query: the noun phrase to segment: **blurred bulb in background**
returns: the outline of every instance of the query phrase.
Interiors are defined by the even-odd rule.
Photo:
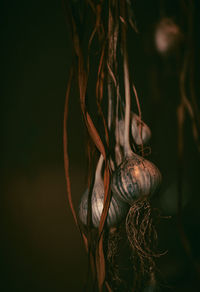
[[[178,191],[177,184],[178,183],[174,182],[173,183],[169,185],[167,189],[161,194],[160,201],[160,206],[162,210],[165,214],[172,215],[176,214],[177,210],[178,195],[177,192]],[[189,186],[187,182],[184,182],[182,186],[182,207],[184,208],[187,204],[189,200],[189,194],[190,194],[189,190]]]
[[[164,54],[163,55],[168,53],[175,48],[176,48],[182,38],[182,34],[179,27],[175,24],[173,20],[169,18],[163,18],[157,25],[155,32],[155,42],[156,48],[160,54]]]

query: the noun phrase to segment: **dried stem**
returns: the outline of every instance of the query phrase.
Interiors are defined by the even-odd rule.
[[[119,86],[117,86],[117,95],[116,106],[116,110],[115,127],[115,138],[116,142],[115,147],[115,153],[117,167],[122,161],[122,156],[120,147],[119,134]]]
[[[68,85],[66,93],[66,97],[64,113],[63,133],[63,138],[64,156],[64,160],[65,174],[66,178],[67,190],[68,198],[70,206],[76,225],[78,226],[78,222],[74,207],[73,205],[71,193],[71,186],[69,174],[69,164],[68,149],[67,130],[68,111],[68,105],[70,92],[72,79],[73,75],[73,70],[71,69],[69,78]]]
[[[109,2],[109,11],[108,32],[108,60],[107,64],[108,72],[108,118],[109,116],[108,122],[108,126],[110,130],[113,116],[112,105],[113,105],[112,100],[113,99],[115,94],[114,89],[115,86],[117,96],[116,101],[115,122],[115,160],[117,165],[119,165],[122,159],[120,151],[119,143],[118,124],[118,118],[119,96],[119,83],[114,75],[117,74],[117,60],[116,53],[117,47],[119,26],[118,23],[118,18],[114,19],[114,12],[112,14],[111,10],[111,6],[112,4],[115,12],[119,11],[117,9],[117,4],[111,0]]]
[[[139,132],[142,144],[141,145],[141,151],[143,157],[144,155],[144,150],[142,136],[142,117],[140,105],[139,100],[136,89],[133,83],[133,89],[135,96],[136,101],[139,115],[140,120],[139,127]]]
[[[110,70],[112,73],[113,63],[113,17],[111,12],[110,1],[109,2],[109,6],[108,25],[108,65],[107,63],[108,69],[108,127],[109,131],[111,130],[112,116],[112,105],[113,89],[111,75]]]
[[[127,40],[126,35],[126,24],[127,26],[125,19],[125,5],[124,1],[121,1],[121,7],[122,17],[120,18],[122,23],[122,39],[123,59],[124,77],[125,97],[125,118],[124,137],[124,155],[126,156],[130,156],[132,155],[132,151],[130,145],[129,133],[130,123],[130,115],[131,103],[130,84],[129,76],[128,61],[127,49],[126,44]]]

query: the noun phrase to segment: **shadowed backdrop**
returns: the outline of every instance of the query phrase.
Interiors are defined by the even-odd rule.
[[[64,104],[68,73],[72,58],[72,47],[62,1],[2,1],[1,18],[3,58],[2,63],[3,73],[2,94],[2,165],[1,169],[3,182],[2,201],[1,205],[2,221],[0,249],[1,255],[1,291],[59,291],[82,291],[87,269],[87,257],[78,231],[73,220],[67,201],[63,161],[63,149],[62,140]],[[133,73],[140,98],[143,116],[152,131],[152,158],[163,173],[163,186],[155,204],[162,208],[164,203],[163,212],[167,215],[172,213],[172,219],[160,222],[160,248],[168,251],[168,255],[160,259],[161,278],[166,278],[161,291],[196,291],[191,267],[181,246],[176,227],[176,218],[173,212],[175,192],[172,186],[177,177],[177,142],[176,109],[179,100],[177,85],[178,80],[174,68],[175,60],[166,61],[157,56],[154,50],[148,49],[148,40],[156,20],[159,19],[159,11],[145,1],[146,9],[140,1],[136,1],[136,16],[140,32],[130,44],[134,68],[130,68]],[[184,224],[197,260],[200,256],[199,249],[200,240],[199,233],[199,155],[194,145],[189,118],[187,116],[185,130],[185,176],[189,197],[184,212]],[[77,89],[75,82],[70,101],[69,130],[69,139],[70,169],[74,202],[77,208],[81,195],[85,191],[86,181],[85,135],[80,112]],[[162,201],[162,197],[167,191],[169,185],[171,198],[166,204],[166,196]],[[177,7],[168,11],[175,16]],[[199,50],[199,40],[195,43]]]

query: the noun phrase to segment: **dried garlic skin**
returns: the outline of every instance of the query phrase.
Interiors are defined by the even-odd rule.
[[[132,205],[133,202],[138,198],[142,196],[146,196],[153,195],[158,188],[161,182],[161,174],[157,167],[151,162],[136,154],[133,154],[132,156],[125,158],[123,162],[119,166],[114,173],[112,178],[111,187],[112,191],[119,199]]]

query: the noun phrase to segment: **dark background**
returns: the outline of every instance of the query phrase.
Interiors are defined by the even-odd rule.
[[[2,215],[1,242],[1,276],[0,291],[82,291],[87,268],[87,260],[83,245],[75,225],[67,202],[63,162],[63,154],[62,137],[64,104],[67,79],[72,58],[72,47],[62,1],[3,1],[1,12],[2,66],[3,70],[2,95],[2,168],[3,188],[1,210]],[[177,230],[175,210],[175,187],[165,195],[168,189],[177,180],[177,142],[176,109],[179,99],[176,57],[162,58],[156,53],[152,40],[154,25],[160,17],[158,5],[159,1],[153,1],[153,5],[146,1],[136,1],[135,13],[140,34],[130,40],[130,64],[133,64],[132,70],[140,99],[144,119],[152,130],[152,159],[159,167],[163,176],[163,184],[160,191],[160,196],[155,199],[155,204],[159,206],[165,215],[172,215],[172,219],[161,221],[159,229],[160,246],[162,250],[168,250],[168,254],[160,259],[159,266],[163,282],[161,291],[198,291],[192,265],[185,255]],[[186,232],[191,242],[194,257],[199,260],[199,248],[200,242],[199,231],[199,156],[193,140],[190,120],[187,115],[184,134],[185,149],[184,158],[185,204],[183,220]],[[72,184],[72,192],[76,208],[85,188],[86,168],[84,133],[80,112],[76,85],[74,85],[70,105],[69,129],[70,165]],[[167,14],[176,18],[178,8],[178,2],[168,1]],[[198,66],[196,66],[196,86],[199,93]],[[197,0],[195,19],[199,19]],[[195,50],[199,49],[199,41],[196,37]]]
[[[62,137],[65,94],[71,55],[71,49],[62,1],[4,1],[1,13],[3,22],[1,35],[3,48],[3,105],[2,109],[3,125],[2,139],[3,149],[2,153],[3,199],[1,206],[3,217],[1,233],[1,278],[0,287],[1,291],[80,291],[82,286],[86,268],[86,258],[84,248],[72,217],[66,198],[65,179],[64,174]],[[73,150],[70,156],[72,160],[72,175],[73,193],[78,198],[84,190],[84,181],[85,177],[83,165],[84,145],[80,122],[78,103],[77,97],[70,110],[74,117],[70,127],[70,146]]]

